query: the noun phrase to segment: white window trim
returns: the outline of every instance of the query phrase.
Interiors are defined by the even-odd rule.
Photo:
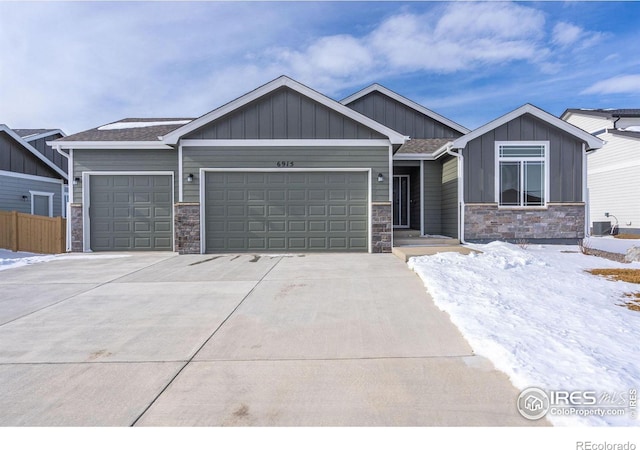
[[[49,213],[48,217],[53,217],[53,201],[54,193],[50,192],[36,191],[31,191],[30,189],[31,203],[31,214],[34,215],[34,197],[37,196],[41,196],[48,197],[48,205]]]
[[[495,141],[494,146],[494,199],[499,209],[547,209],[549,202],[550,187],[549,166],[549,159],[550,141]],[[533,161],[537,162],[544,161],[544,205],[500,205],[500,161],[510,161],[508,160],[519,161]],[[504,145],[517,146],[544,146],[544,158],[534,157],[500,157],[500,147]]]

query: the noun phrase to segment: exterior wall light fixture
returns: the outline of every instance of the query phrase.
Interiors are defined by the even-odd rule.
[[[189,174],[187,177],[187,181],[188,183],[192,183],[194,179],[194,175],[193,174]]]
[[[381,173],[380,172],[377,176],[377,181],[379,182],[383,182],[384,180],[384,175]]]

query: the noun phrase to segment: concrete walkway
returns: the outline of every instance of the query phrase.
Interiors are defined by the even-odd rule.
[[[117,258],[105,255],[75,257],[0,272],[0,426],[151,425],[155,426],[196,425],[335,426],[540,425],[521,418],[514,407],[518,392],[486,359],[476,356],[445,314],[435,307],[417,276],[393,255],[345,254],[287,255],[212,255],[182,256],[146,253]]]

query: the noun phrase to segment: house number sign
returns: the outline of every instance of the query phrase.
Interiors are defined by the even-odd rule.
[[[285,168],[294,167],[294,161],[277,161],[276,164],[277,167]]]

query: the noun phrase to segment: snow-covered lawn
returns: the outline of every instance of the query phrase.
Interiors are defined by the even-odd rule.
[[[0,271],[36,263],[48,261],[56,257],[54,255],[45,255],[23,252],[13,252],[9,250],[0,249]]]
[[[531,246],[526,249],[500,242],[473,246],[484,253],[464,256],[453,252],[413,258],[407,263],[421,277],[437,306],[449,314],[477,354],[485,356],[510,377],[516,388],[539,387],[545,390],[589,390],[597,392],[598,397],[608,394],[622,394],[628,400],[629,390],[640,388],[640,313],[620,306],[626,293],[640,292],[640,285],[622,282],[615,282],[584,272],[589,268],[640,268],[640,263],[624,264],[579,253],[577,246]],[[640,421],[627,413],[621,417],[546,416],[555,425],[640,425]],[[609,405],[616,406],[619,398]]]
[[[95,255],[89,254],[67,254],[47,255],[24,252],[13,252],[10,250],[0,249],[0,271],[37,263],[45,262],[54,260],[69,259],[78,259],[82,258],[86,259],[109,258],[118,258],[127,257],[130,255],[110,254],[112,255],[99,254]]]
[[[596,249],[616,253],[625,254],[630,247],[635,246],[640,246],[640,239],[618,239],[611,236],[604,236],[602,237],[590,237],[586,239],[587,246]]]

